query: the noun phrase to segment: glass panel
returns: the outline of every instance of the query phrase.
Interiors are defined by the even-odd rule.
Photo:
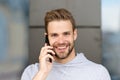
[[[22,71],[24,67],[27,62],[28,48],[28,0],[0,0],[0,80],[20,80],[21,72]]]
[[[111,75],[112,79],[113,80],[120,80],[120,0],[102,0],[102,35],[103,41],[102,46],[103,44],[102,48],[103,52],[103,65],[107,67]]]

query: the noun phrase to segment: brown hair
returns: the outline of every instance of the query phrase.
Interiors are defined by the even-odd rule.
[[[65,9],[61,8],[63,9],[58,9],[52,10],[46,13],[46,15],[44,19],[45,23],[45,30],[47,34],[48,32],[47,27],[49,23],[49,22],[57,20],[59,21],[60,20],[70,20],[71,24],[72,22],[73,31],[75,28],[75,21],[71,13]]]

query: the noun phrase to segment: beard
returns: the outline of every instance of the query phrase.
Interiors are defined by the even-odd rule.
[[[64,59],[68,57],[72,52],[74,47],[74,41],[73,44],[69,42],[65,41],[67,42],[61,43],[57,43],[56,41],[53,45],[53,49],[55,53],[55,57],[59,59]],[[62,51],[61,52],[57,50],[59,47],[65,47],[66,49]]]

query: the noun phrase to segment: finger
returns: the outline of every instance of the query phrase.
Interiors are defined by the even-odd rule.
[[[48,54],[44,51],[47,51],[49,49],[53,49],[53,47],[49,46],[44,46],[46,47],[42,47],[40,53],[40,55],[45,55]]]
[[[47,61],[49,61],[49,59],[52,59],[52,63],[54,61],[54,57],[52,55],[48,54],[45,56]]]
[[[53,49],[53,47],[49,46],[45,46],[41,48],[41,51],[43,51],[47,49]]]
[[[55,54],[56,53],[52,50],[47,50],[46,54],[47,53],[50,53],[53,57]]]
[[[55,52],[53,50],[46,50],[46,51],[45,50],[43,54],[39,56],[39,60],[42,57],[46,56],[47,54],[50,54],[51,56],[55,56]],[[44,54],[44,55],[43,55]]]

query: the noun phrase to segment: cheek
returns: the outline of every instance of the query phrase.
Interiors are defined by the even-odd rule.
[[[51,46],[57,41],[53,39],[49,39],[49,42]]]
[[[74,37],[72,36],[68,38],[68,41],[73,42],[74,41]]]

